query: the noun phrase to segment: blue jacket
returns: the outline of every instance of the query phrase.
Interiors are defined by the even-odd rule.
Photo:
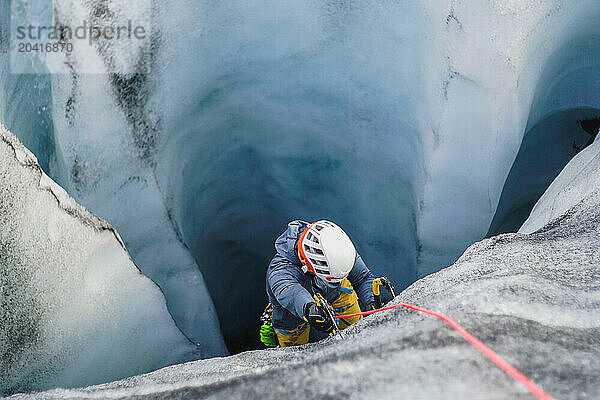
[[[301,271],[302,265],[295,251],[298,238],[309,223],[302,221],[296,220],[289,223],[286,231],[278,237],[275,243],[276,253],[271,262],[267,271],[266,279],[267,295],[273,307],[273,324],[276,329],[293,330],[304,322],[303,318],[304,308],[307,303],[315,302],[312,294],[314,290],[311,277]],[[362,305],[367,305],[375,299],[372,290],[372,284],[374,276],[364,263],[361,257],[357,254],[356,260],[348,278],[357,294]],[[339,295],[339,290],[333,288],[322,294],[331,304]]]

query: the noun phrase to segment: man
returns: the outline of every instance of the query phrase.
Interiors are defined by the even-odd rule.
[[[356,251],[352,242],[343,230],[333,222],[322,220],[310,224],[297,220],[289,223],[287,229],[275,242],[276,254],[269,265],[266,278],[267,294],[272,306],[272,322],[280,347],[308,344],[311,327],[328,334],[337,328],[327,319],[323,308],[315,302],[314,294],[318,292],[331,304],[337,315],[347,315],[361,312],[359,301],[368,309],[374,309],[373,280],[374,276]],[[339,328],[342,329],[363,318],[359,316],[339,320]]]

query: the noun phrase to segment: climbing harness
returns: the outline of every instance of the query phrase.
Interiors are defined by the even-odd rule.
[[[475,347],[499,367],[514,379],[522,384],[537,398],[541,400],[554,400],[552,397],[535,384],[523,374],[483,343],[467,331],[459,324],[448,316],[415,305],[404,303],[403,303],[382,308],[349,315],[335,316],[336,319],[347,318],[362,315],[367,315],[397,308],[401,307],[426,314],[433,316],[443,321],[449,325],[455,330],[468,342]]]
[[[262,324],[260,330],[260,337],[261,341],[265,346],[270,347],[278,347],[278,341],[272,322],[273,309],[271,303],[269,303],[261,315],[260,320]]]

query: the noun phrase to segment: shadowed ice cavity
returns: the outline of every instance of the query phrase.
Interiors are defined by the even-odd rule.
[[[368,263],[376,274],[385,274],[401,286],[406,286],[416,279],[415,264],[417,243],[414,211],[413,180],[417,167],[406,155],[418,153],[418,143],[408,127],[399,119],[386,120],[407,134],[402,136],[389,136],[383,131],[381,141],[371,141],[365,132],[348,124],[344,117],[343,101],[324,94],[299,90],[302,104],[287,105],[280,102],[232,107],[231,100],[243,94],[228,93],[219,96],[218,104],[204,104],[197,115],[211,120],[190,133],[198,140],[183,140],[188,144],[179,155],[178,165],[171,165],[180,175],[175,213],[185,240],[200,266],[219,315],[223,333],[232,351],[242,342],[251,346],[256,339],[257,317],[266,300],[264,290],[265,270],[274,252],[273,241],[285,228],[288,221],[298,218],[310,221],[322,218],[332,219],[345,228]],[[381,121],[382,115],[374,115],[374,121]],[[341,117],[331,122],[330,117],[337,114]]]
[[[500,233],[517,231],[526,219],[539,198],[572,157],[592,142],[599,127],[593,122],[600,117],[600,36],[592,35],[574,39],[558,50],[551,58],[538,83],[526,131],[519,151],[506,181],[498,207],[487,236],[492,236]]]
[[[159,158],[158,175],[173,217],[202,272],[217,309],[223,333],[231,351],[256,346],[258,317],[266,304],[265,271],[274,253],[273,242],[291,219],[315,220],[321,218],[333,219],[346,230],[375,274],[389,276],[401,289],[416,280],[416,204],[423,168],[421,140],[415,127],[418,68],[410,55],[419,29],[410,21],[401,24],[400,6],[374,5],[369,7],[290,2],[276,6],[250,7],[241,1],[215,8],[207,7],[200,16],[178,16],[179,23],[192,18],[197,25],[211,27],[185,51],[177,52],[182,44],[165,31],[170,60],[182,71],[195,71],[185,82],[175,75],[165,75],[162,92],[177,94],[182,100],[174,114],[163,121],[166,131],[173,132]]]

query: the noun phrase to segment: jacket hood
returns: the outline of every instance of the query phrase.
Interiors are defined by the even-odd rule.
[[[275,249],[277,254],[293,263],[297,265],[302,265],[296,253],[295,249],[298,238],[308,225],[307,221],[295,220],[288,223],[287,229],[275,240]]]

